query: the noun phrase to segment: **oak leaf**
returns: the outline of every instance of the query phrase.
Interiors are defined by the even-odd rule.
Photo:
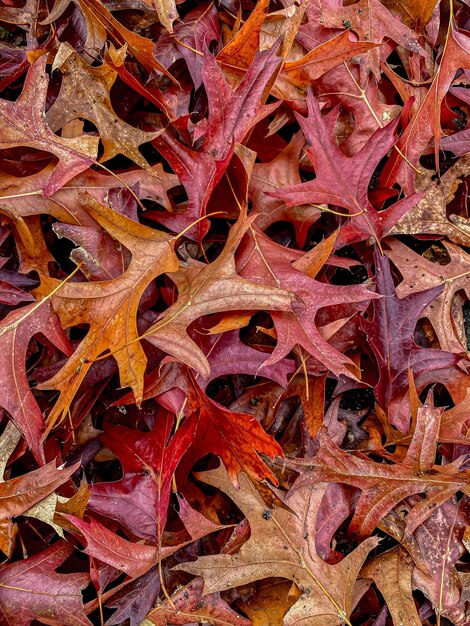
[[[101,438],[104,444],[121,460],[124,476],[120,481],[94,484],[88,505],[90,509],[114,519],[138,536],[155,541],[160,540],[165,526],[170,495],[172,477],[181,458],[193,441],[195,430],[195,424],[185,420],[172,437],[170,437],[175,421],[166,412],[156,415],[154,428],[149,432],[143,432],[118,425],[108,426]]]
[[[406,432],[409,424],[408,369],[412,371],[419,392],[427,383],[428,371],[433,370],[433,381],[437,381],[441,378],[446,383],[447,368],[451,368],[458,363],[459,357],[451,353],[433,349],[419,347],[414,341],[414,333],[417,322],[425,308],[442,293],[444,286],[441,284],[425,291],[413,293],[402,299],[397,296],[390,270],[390,263],[387,257],[382,257],[377,251],[375,257],[377,292],[384,297],[373,302],[373,319],[361,319],[361,326],[365,333],[379,365],[379,379],[375,387],[377,401],[386,412],[390,423]]]
[[[359,455],[351,454],[339,448],[333,443],[324,427],[318,434],[319,451],[312,459],[292,459],[288,461],[289,466],[303,472],[295,487],[301,488],[322,482],[330,482],[350,485],[359,488],[362,492],[349,527],[349,531],[361,537],[369,536],[380,521],[392,508],[411,495],[422,493],[426,496],[419,500],[406,516],[405,537],[409,537],[433,512],[433,508],[441,505],[458,491],[465,488],[469,480],[469,471],[458,472],[458,467],[443,467],[435,464],[438,434],[442,409],[434,408],[431,394],[424,405],[418,411],[417,421],[414,434],[404,459],[393,464],[379,463]]]
[[[395,131],[398,120],[393,121],[383,128],[377,129],[358,153],[351,157],[346,156],[338,147],[335,140],[334,129],[338,118],[339,110],[334,110],[325,117],[321,115],[319,104],[311,92],[307,95],[308,116],[304,117],[296,113],[296,118],[304,134],[308,144],[307,152],[315,171],[315,179],[304,183],[290,186],[268,194],[284,201],[288,207],[325,203],[344,208],[350,212],[350,222],[340,230],[339,238],[344,244],[369,238],[380,240],[409,209],[418,201],[420,196],[413,194],[399,201],[383,211],[378,212],[369,201],[368,192],[371,177],[379,162],[395,142]]]
[[[158,605],[147,615],[143,625],[165,626],[170,623],[176,625],[184,626],[192,623],[223,624],[227,626],[248,626],[252,623],[231,609],[218,593],[210,594],[202,597],[204,583],[203,579],[198,577],[190,583],[177,591],[172,595],[170,600]]]
[[[252,64],[256,54],[260,48],[260,37],[263,26],[267,16],[269,5],[269,0],[260,0],[252,11],[247,19],[238,30],[235,29],[239,26],[238,22],[229,36],[229,40],[217,56],[217,62],[221,65],[224,72],[236,85],[243,77]]]
[[[400,12],[404,11],[405,15],[410,17],[414,21],[419,20],[421,25],[423,26],[428,23],[435,8],[438,3],[437,0],[424,0],[418,3],[414,2],[414,0],[392,0],[391,2],[388,0],[386,4],[396,9]]]
[[[233,91],[225,79],[214,57],[206,51],[202,73],[202,79],[207,94],[209,114],[202,139],[197,142],[200,146],[188,146],[180,141],[167,129],[152,143],[170,164],[184,186],[188,195],[189,201],[187,214],[189,221],[204,215],[210,196],[217,184],[225,173],[237,143],[241,143],[251,128],[278,107],[277,103],[263,104],[273,76],[280,63],[280,59],[276,55],[276,47],[265,53],[258,53],[242,81]]]
[[[447,208],[454,198],[459,185],[468,174],[470,161],[470,155],[465,155],[453,165],[435,182],[432,178],[432,173],[428,172],[416,178],[416,188],[424,193],[422,199],[404,215],[399,219],[388,233],[396,235],[403,234],[426,235],[433,235],[437,237],[446,236],[453,242],[465,246],[470,246],[470,224],[467,218],[451,213]]]
[[[51,195],[71,179],[82,172],[95,163],[98,147],[98,138],[86,135],[72,139],[57,137],[46,123],[45,113],[48,79],[46,72],[46,56],[42,56],[31,66],[26,77],[23,90],[17,101],[0,100],[0,115],[3,121],[0,133],[0,145],[2,149],[28,146],[35,149],[51,153],[59,160],[43,188],[45,195]]]
[[[262,453],[270,457],[282,456],[282,449],[273,437],[267,434],[255,418],[249,414],[228,410],[207,396],[199,387],[196,381],[190,376],[191,383],[189,388],[188,405],[188,410],[191,414],[190,420],[196,423],[194,442],[185,460],[189,470],[196,460],[211,452],[218,455],[225,466],[229,477],[238,486],[238,475],[242,471],[257,480],[268,479],[277,485],[277,480],[272,472],[259,457],[257,453]]]
[[[275,91],[287,98],[297,95],[295,91],[306,92],[310,85],[322,75],[355,56],[373,49],[378,45],[369,41],[352,41],[347,30],[320,44],[299,59],[285,62],[275,84]],[[290,86],[295,87],[294,92]]]
[[[145,574],[136,579],[129,582],[114,594],[107,604],[108,608],[112,609],[116,609],[112,616],[107,620],[108,626],[120,626],[125,620],[129,620],[129,626],[143,626],[145,617],[151,608],[154,606],[160,592],[161,582],[157,565]]]
[[[28,347],[32,338],[39,333],[45,336],[60,350],[67,356],[71,354],[71,347],[55,314],[49,302],[44,302],[40,304],[35,303],[10,312],[2,321],[2,328],[0,332],[0,366],[2,374],[2,395],[0,399],[0,406],[9,412],[14,422],[25,438],[28,445],[39,462],[44,462],[44,455],[41,443],[41,439],[44,429],[44,417],[30,388],[26,371],[26,361]]]
[[[25,559],[0,567],[0,617],[4,626],[29,626],[33,620],[53,620],[66,626],[91,626],[91,623],[86,616],[83,609],[83,601],[81,591],[90,581],[87,573],[57,573],[56,569],[74,552],[74,546],[61,540],[44,551]]]
[[[405,549],[400,546],[376,557],[365,565],[361,571],[361,576],[372,579],[385,600],[394,624],[400,624],[404,626],[420,626],[422,623],[412,595],[412,581],[413,561]]]
[[[190,538],[174,545],[162,546],[160,542],[158,545],[150,545],[129,541],[113,532],[92,517],[89,521],[70,515],[63,515],[80,533],[86,546],[85,553],[125,573],[132,579],[138,578],[146,573],[161,560],[173,554],[183,547],[203,537],[208,534],[222,530],[225,526],[215,524],[190,507],[184,500],[179,499],[180,507],[179,516],[185,527]]]
[[[190,260],[186,267],[181,266],[178,272],[174,272],[171,277],[178,290],[178,298],[175,304],[167,309],[157,322],[146,331],[145,336],[148,341],[194,369],[207,379],[210,374],[210,369],[206,356],[188,334],[187,329],[190,324],[202,316],[220,312],[246,310],[291,310],[293,294],[277,285],[267,285],[260,281],[237,275],[234,255],[243,236],[250,226],[254,218],[248,219],[242,215],[236,223],[232,226],[223,249],[214,262],[207,264],[198,261]]]
[[[88,521],[65,513],[64,517],[76,527],[82,536],[86,545],[84,552],[89,555],[102,561],[123,572],[132,578],[138,578],[152,568],[158,561],[160,553],[159,548],[155,546],[139,544],[129,541],[111,531],[93,517]]]
[[[356,32],[360,38],[375,43],[382,43],[384,37],[388,37],[400,45],[412,52],[424,55],[424,51],[419,42],[418,37],[413,31],[397,18],[378,0],[361,0],[353,5],[343,6],[342,0],[322,0],[322,23],[325,28],[347,28]]]
[[[468,502],[466,498],[459,501],[454,497],[434,509],[430,515],[414,532],[411,536],[404,538],[404,517],[420,498],[414,495],[400,505],[398,512],[388,516],[383,521],[382,528],[393,537],[402,543],[402,548],[408,552],[412,562],[411,577],[412,587],[420,590],[430,599],[438,620],[445,618],[456,624],[466,624],[469,618],[468,606],[456,565],[465,553],[465,535],[468,517]]]
[[[465,398],[454,407],[445,411],[444,412],[441,419],[441,425],[439,435],[439,441],[445,442],[460,443],[467,444],[469,440],[467,424],[469,416],[470,390],[467,390]]]
[[[205,49],[213,42],[217,42],[220,37],[220,27],[217,10],[214,4],[206,2],[197,6],[186,15],[175,25],[173,35],[164,32],[156,42],[154,54],[157,58],[167,69],[181,57],[186,61],[195,89],[199,89],[202,83],[202,73]],[[196,50],[199,54],[194,54]]]
[[[296,269],[295,264],[302,255],[283,246],[276,244],[265,235],[252,228],[244,241],[238,261],[239,273],[262,285],[273,285],[297,295],[292,310],[283,312],[273,311],[272,316],[277,335],[277,344],[272,353],[265,362],[266,367],[283,358],[297,345],[302,347],[326,368],[330,369],[334,374],[355,375],[357,371],[355,364],[345,355],[333,348],[322,336],[315,323],[315,316],[320,309],[336,305],[351,305],[377,297],[362,286],[337,286],[319,282]]]
[[[83,49],[84,55],[90,63],[96,59],[98,53],[103,47],[106,41],[107,35],[106,29],[102,22],[96,19],[94,14],[86,4],[80,0],[75,0],[74,3],[77,7],[83,16],[86,33]],[[41,21],[42,26],[52,24],[61,17],[73,0],[58,0],[51,8],[47,17]]]
[[[425,522],[415,531],[409,545],[405,544],[416,565],[413,571],[413,585],[421,589],[430,600],[435,608],[437,619],[447,618],[455,624],[466,624],[470,617],[468,605],[462,597],[462,591],[456,564],[465,553],[465,549],[462,539],[468,519],[468,504],[465,500],[459,504],[454,497],[441,506],[435,509]]]
[[[139,166],[153,174],[155,173],[139,151],[138,146],[154,139],[158,133],[149,133],[133,127],[122,120],[116,115],[111,102],[110,93],[118,74],[105,62],[97,67],[91,67],[81,59],[69,44],[63,43],[57,51],[52,70],[60,68],[62,79],[59,95],[47,113],[47,121],[53,131],[57,131],[72,121],[78,119],[85,119],[96,124],[105,151],[99,160],[107,161],[119,154],[125,155]]]
[[[55,460],[26,474],[0,483],[0,498],[2,502],[2,507],[0,515],[0,549],[9,557],[11,553],[16,526],[12,520],[19,515],[23,515],[36,504],[44,500],[59,487],[64,484],[77,469],[77,465],[67,468],[57,468]]]
[[[173,22],[178,18],[178,14],[175,0],[143,0],[143,3],[147,6],[157,11],[158,17],[161,24],[171,33],[173,32]]]
[[[427,307],[422,313],[422,317],[427,317],[432,324],[437,336],[441,349],[450,352],[462,353],[466,351],[463,336],[457,334],[457,328],[462,326],[462,314],[455,310],[454,299],[459,290],[464,290],[468,297],[470,293],[470,287],[468,283],[468,277],[470,273],[470,256],[462,249],[451,243],[442,242],[450,258],[448,263],[442,264],[428,260],[425,256],[417,254],[398,240],[393,240],[390,244],[391,250],[387,251],[387,255],[402,273],[403,281],[398,285],[396,290],[398,297],[403,298],[412,293],[421,292],[439,285],[443,285],[443,290]]]
[[[299,247],[303,249],[310,227],[321,217],[321,208],[305,204],[286,207],[284,202],[268,193],[292,185],[297,185],[302,183],[299,173],[298,164],[305,141],[303,135],[299,131],[291,140],[271,161],[263,163],[255,163],[250,180],[249,191],[249,196],[253,205],[251,213],[257,215],[256,226],[263,231],[273,224],[280,221],[287,221],[293,224],[296,235],[296,241]]]
[[[440,120],[441,104],[454,78],[455,74],[459,69],[468,67],[470,60],[470,45],[466,36],[455,28],[453,16],[451,15],[439,65],[436,69],[432,82],[416,113],[414,114],[397,143],[398,151],[388,160],[381,174],[381,180],[385,186],[390,182],[401,184],[405,191],[409,193],[414,189],[415,170],[409,165],[415,166],[429,141],[434,137],[434,151],[436,164],[439,164],[439,143],[443,134]]]
[[[153,54],[155,45],[152,41],[128,29],[116,19],[108,9],[98,0],[60,0],[54,7],[44,24],[53,22],[66,10],[71,1],[78,5],[86,20],[87,32],[88,53],[95,59],[105,40],[106,32],[120,46],[126,45],[131,53],[148,72],[155,70],[164,73],[170,80],[175,81],[173,77],[157,60]]]
[[[52,300],[64,328],[83,323],[90,324],[88,333],[64,366],[52,379],[40,385],[41,389],[57,389],[61,391],[61,395],[48,419],[49,425],[54,425],[66,410],[94,360],[107,350],[112,350],[118,363],[122,386],[130,386],[134,392],[137,402],[141,401],[143,389],[143,376],[146,364],[146,358],[140,342],[136,319],[140,298],[150,282],[161,273],[177,271],[178,261],[173,249],[174,238],[167,234],[137,223],[96,202],[86,193],[81,196],[83,206],[108,233],[130,251],[132,258],[125,272],[113,280],[88,283],[68,283]],[[47,279],[48,284],[54,285],[55,280]]]
[[[251,534],[250,538],[235,555],[223,554],[199,557],[195,563],[183,563],[175,567],[204,578],[204,595],[228,589],[272,576],[273,570],[283,577],[295,582],[304,593],[287,613],[283,621],[286,626],[302,621],[323,625],[342,624],[349,616],[352,608],[353,590],[360,569],[369,552],[378,544],[375,538],[368,538],[339,563],[332,565],[325,563],[317,554],[315,548],[316,523],[318,512],[326,486],[317,484],[315,489],[303,487],[290,492],[285,500],[289,508],[268,509],[256,488],[244,474],[240,474],[240,489],[236,491],[224,470],[220,468],[197,475],[199,479],[224,491],[245,514],[250,524]]]

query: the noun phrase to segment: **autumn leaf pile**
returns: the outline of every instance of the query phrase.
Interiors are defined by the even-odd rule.
[[[112,625],[399,626],[470,624],[470,360],[466,347],[470,336],[470,224],[467,201],[470,178],[470,2],[466,0],[218,0],[2,0],[0,12],[0,626]]]

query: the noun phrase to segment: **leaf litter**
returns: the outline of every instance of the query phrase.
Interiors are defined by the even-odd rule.
[[[183,1],[11,0],[0,7],[0,528],[0,625],[130,625],[196,624],[273,626],[470,624],[469,559],[470,433],[469,287],[470,3],[460,1],[334,0]]]

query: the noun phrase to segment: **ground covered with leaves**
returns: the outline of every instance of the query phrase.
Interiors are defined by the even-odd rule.
[[[219,0],[56,0],[4,0],[0,1],[0,625],[5,626],[165,625],[311,626],[470,625],[470,368],[466,333],[470,287],[470,224],[467,207],[470,161],[470,2],[439,0]]]

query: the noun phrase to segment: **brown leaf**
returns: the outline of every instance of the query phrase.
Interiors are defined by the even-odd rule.
[[[21,438],[21,434],[12,421],[8,421],[0,437],[0,481],[4,481],[4,475],[10,456],[14,451],[18,443]]]
[[[156,174],[138,150],[139,146],[156,138],[158,133],[150,133],[134,128],[119,118],[114,111],[110,97],[110,92],[118,74],[105,62],[97,67],[91,67],[81,59],[69,44],[63,42],[56,54],[53,69],[61,68],[62,80],[59,95],[47,113],[47,120],[52,130],[57,131],[73,120],[82,118],[94,123],[98,129],[105,150],[100,161],[108,161],[118,154],[125,155],[135,163],[152,174]]]
[[[175,0],[142,0],[143,4],[157,11],[159,21],[171,34],[173,31],[173,22],[178,18],[178,14]]]
[[[166,626],[168,624],[185,626],[191,623],[199,623],[229,626],[250,626],[251,622],[232,610],[217,592],[202,597],[204,582],[201,578],[197,578],[190,583],[177,591],[163,603],[156,606],[147,616],[144,625]]]
[[[435,608],[438,621],[442,618],[447,618],[456,624],[466,624],[470,618],[468,606],[461,596],[461,588],[456,563],[465,552],[465,548],[462,542],[462,537],[468,518],[468,513],[465,500],[459,503],[453,498],[440,507],[435,509],[430,516],[415,532],[409,543],[405,545],[416,564],[413,573],[413,585],[421,589],[430,600]]]
[[[193,368],[206,378],[210,375],[210,368],[206,357],[202,351],[187,334],[187,327],[195,320],[205,315],[221,312],[247,310],[290,310],[293,297],[289,292],[278,287],[258,284],[237,274],[235,266],[234,254],[245,232],[249,229],[253,219],[247,219],[242,216],[231,229],[224,248],[215,261],[207,264],[191,260],[187,267],[182,267],[170,276],[178,288],[178,299],[146,333],[146,339],[156,346]]]
[[[279,55],[286,60],[293,59],[298,55],[303,56],[303,47],[296,41],[296,37],[305,14],[305,12],[309,4],[309,0],[301,0],[289,6],[267,14],[260,33],[260,50],[267,50],[274,46],[279,39],[282,38],[281,46],[279,51]]]
[[[241,548],[237,554],[229,555],[223,554],[199,557],[194,564],[184,563],[173,568],[202,576],[204,580],[204,594],[217,592],[269,577],[276,571],[283,577],[294,581],[304,593],[284,617],[284,624],[289,626],[303,620],[319,626],[342,624],[351,612],[353,590],[359,571],[367,555],[378,543],[374,537],[365,541],[339,563],[332,565],[326,563],[316,554],[315,545],[316,519],[326,486],[317,484],[315,489],[305,488],[297,489],[288,495],[286,502],[295,513],[282,509],[267,509],[263,500],[256,489],[244,474],[240,474],[240,490],[235,490],[223,467],[213,470],[198,475],[199,479],[224,491],[246,515],[250,524],[251,537]]]
[[[428,172],[422,176],[418,176],[416,180],[416,189],[425,193],[423,198],[401,218],[397,222],[388,233],[393,235],[408,234],[447,236],[452,242],[465,246],[470,246],[470,227],[469,220],[453,214],[447,216],[447,207],[454,198],[459,185],[468,174],[470,163],[470,155],[466,155],[461,158],[436,181],[432,180],[433,172]]]
[[[412,575],[413,563],[411,558],[402,547],[397,547],[375,558],[364,566],[361,572],[361,576],[372,579],[385,600],[394,624],[404,626],[420,626],[422,623],[414,602],[412,594]]]
[[[100,23],[119,46],[127,45],[129,50],[136,60],[140,62],[145,69],[150,72],[154,70],[164,73],[169,79],[175,82],[173,77],[156,59],[153,54],[154,48],[154,44],[151,40],[141,36],[125,28],[99,0],[80,0],[80,7],[85,7],[96,22]]]
[[[52,153],[59,160],[43,188],[45,195],[51,195],[71,179],[85,170],[96,161],[98,146],[98,138],[87,135],[71,139],[61,138],[54,134],[47,124],[44,112],[46,102],[48,79],[46,72],[46,56],[41,56],[31,67],[28,72],[21,95],[16,102],[5,100],[0,100],[0,115],[2,122],[0,133],[0,145],[2,149],[24,146]]]
[[[81,0],[57,0],[52,7],[47,18],[40,23],[46,25],[51,24],[57,20],[65,11],[72,1],[78,6],[84,18],[86,26],[86,38],[84,46],[84,52],[90,62],[95,60],[98,52],[103,48],[107,36],[106,29],[100,20],[96,19],[93,13],[87,5]]]
[[[258,584],[255,595],[247,601],[242,603],[241,607],[251,620],[252,626],[264,626],[268,624],[271,626],[283,626],[284,622],[283,617],[301,595],[296,586],[290,582],[277,579],[267,579],[259,582]]]
[[[470,417],[470,389],[468,389],[464,399],[454,407],[445,411],[442,416],[439,434],[439,440],[443,442],[451,442],[468,444],[469,440],[469,431],[466,425]]]
[[[417,2],[414,0],[387,0],[383,3],[388,7],[395,9],[400,14],[404,14],[404,16],[408,16],[413,21],[419,21],[421,26],[426,25],[430,19],[433,11],[439,0],[421,0]]]
[[[341,2],[334,1],[322,11],[322,23],[325,27],[336,28],[352,28],[362,39],[366,39],[371,42],[381,43],[385,37],[389,37],[402,46],[415,53],[424,53],[416,34],[398,19],[378,0],[361,0],[355,4],[343,6]]]

